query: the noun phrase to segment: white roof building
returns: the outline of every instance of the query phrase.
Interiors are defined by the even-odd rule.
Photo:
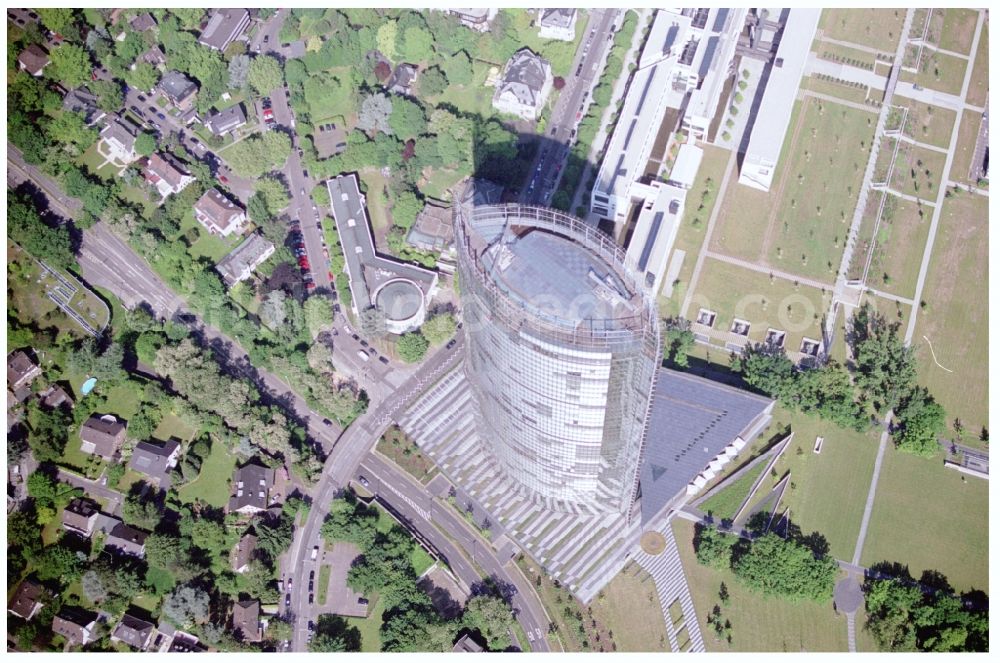
[[[540,38],[570,41],[575,40],[575,28],[578,16],[577,10],[572,8],[556,8],[552,9],[539,9],[539,34]]]
[[[803,72],[820,17],[821,9],[790,9],[773,63],[770,67],[766,85],[754,123],[740,172],[739,183],[764,191],[769,191],[778,162]]]
[[[643,194],[643,203],[626,254],[626,265],[634,272],[637,282],[655,297],[662,287],[673,245],[684,213],[684,206],[687,190],[677,186],[654,181],[651,185],[637,184],[637,190]]]

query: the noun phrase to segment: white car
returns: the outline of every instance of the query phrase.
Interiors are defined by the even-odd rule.
[[[312,560],[316,560],[319,552],[319,547],[317,544],[312,550],[310,559]]]

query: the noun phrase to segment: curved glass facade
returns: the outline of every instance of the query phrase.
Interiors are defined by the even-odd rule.
[[[653,385],[661,354],[655,307],[626,270],[622,251],[602,234],[569,216],[550,209],[517,205],[456,208],[456,241],[468,353],[466,369],[483,414],[481,436],[505,472],[550,508],[577,511],[628,511],[634,501]]]

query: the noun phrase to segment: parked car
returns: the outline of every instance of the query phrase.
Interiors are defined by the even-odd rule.
[[[387,365],[389,364],[389,362],[388,358],[384,356],[380,356],[379,359],[380,362]]]
[[[313,560],[317,559],[320,547],[317,545],[315,545],[311,552],[311,556],[310,559]]]
[[[450,349],[454,347],[456,345],[457,341],[456,339],[451,339],[446,345],[446,349]]]
[[[148,99],[143,95],[141,94],[137,96],[137,100],[140,102],[144,102]]]
[[[332,421],[329,419],[323,419],[323,424],[327,426],[332,426]],[[332,331],[337,331],[335,330],[334,330]]]
[[[227,177],[223,175],[219,174],[218,179],[223,183],[228,183],[229,181]]]
[[[291,603],[291,594],[289,593],[290,594],[286,594],[285,601],[285,605],[286,607],[290,607]]]
[[[365,476],[361,475],[359,475],[359,481],[363,487],[369,487],[369,482]]]
[[[362,350],[358,350],[356,354],[361,359],[366,362],[370,360],[367,353]]]
[[[161,112],[158,112],[156,117],[162,121],[164,121],[166,120],[166,116]]]

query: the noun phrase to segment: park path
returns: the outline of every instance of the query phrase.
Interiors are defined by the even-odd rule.
[[[864,545],[878,483],[882,463],[889,436],[887,429],[882,431],[879,448],[857,542],[852,560],[853,565],[859,565]],[[920,301],[940,217],[942,207],[947,189],[942,186],[939,190],[937,199],[932,216],[930,228],[922,260],[913,301]],[[944,173],[950,173],[960,128],[960,118],[956,118],[944,167]],[[967,64],[960,98],[964,101],[967,95],[975,58],[970,57]],[[977,22],[971,53],[977,53],[985,15],[980,11]],[[915,311],[910,317],[904,338],[904,344],[910,345],[919,311]],[[908,34],[913,11],[909,9],[904,24],[903,35]],[[891,411],[886,414],[885,423],[888,424],[893,416]],[[853,623],[849,623],[849,639],[853,630]]]
[[[736,171],[737,151],[733,150],[727,163],[716,200],[706,228],[706,234],[699,252],[694,269],[680,311],[681,317],[688,317],[687,311],[691,303],[704,261],[709,252],[709,248],[715,225],[719,216],[733,172]]]
[[[810,278],[797,275],[753,262],[719,253],[710,250],[705,253],[708,257],[753,271],[769,275],[796,283],[813,287],[817,289],[825,291],[831,289],[831,284],[818,281]]]
[[[649,555],[640,548],[634,556],[635,561],[652,576],[660,602],[671,651],[681,652],[677,634],[686,628],[691,645],[684,651],[695,652],[704,652],[705,648],[696,611],[692,600],[677,546],[670,523],[672,519],[668,519],[662,527],[657,530],[664,538],[666,542],[665,550],[659,555]],[[675,624],[670,614],[670,607],[675,601],[679,601],[683,612],[683,619]]]

